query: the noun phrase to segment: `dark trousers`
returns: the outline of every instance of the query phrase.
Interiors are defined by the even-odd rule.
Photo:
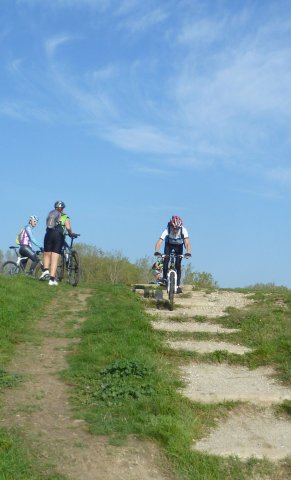
[[[164,253],[165,255],[169,255],[172,251],[173,250],[175,251],[176,255],[182,255],[183,253],[183,244],[179,245],[175,245],[168,243],[165,244]],[[180,284],[181,278],[181,266],[182,258],[176,257],[175,264],[175,265],[177,272],[177,286],[181,285]],[[169,259],[165,258],[163,266],[163,278],[166,279],[167,277]]]
[[[19,252],[22,257],[28,257],[32,262],[30,268],[29,273],[32,273],[39,262],[40,261],[38,257],[35,253],[30,247],[26,245],[22,245],[19,249]],[[26,265],[28,260],[26,260],[22,262],[24,270],[26,267]]]

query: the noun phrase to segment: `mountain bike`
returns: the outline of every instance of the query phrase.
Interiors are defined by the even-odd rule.
[[[182,258],[185,256],[183,255],[177,255],[174,250],[172,250],[169,255],[162,255],[163,260],[168,262],[168,268],[166,284],[169,302],[169,309],[172,311],[174,307],[174,296],[177,292],[177,277],[176,262],[176,258]]]
[[[61,282],[64,278],[66,271],[70,285],[75,286],[78,284],[80,275],[80,263],[79,256],[77,251],[73,249],[74,238],[70,236],[70,241],[69,245],[66,239],[67,235],[66,234],[64,243],[62,249],[57,270],[57,280]],[[80,236],[78,233],[76,238]]]
[[[19,247],[17,246],[10,246],[9,249],[14,250],[16,257],[16,261],[10,260],[3,263],[0,270],[1,274],[10,276],[12,275],[21,274],[19,273],[25,274],[26,272],[25,270],[27,261],[29,257],[22,257],[19,252]],[[37,269],[36,267],[32,275],[35,276],[37,275]],[[38,251],[36,253],[38,255],[42,252]],[[38,264],[37,267],[39,266],[40,269],[40,264]]]

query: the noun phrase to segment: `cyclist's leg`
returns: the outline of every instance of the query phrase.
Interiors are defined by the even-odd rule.
[[[53,237],[53,230],[51,229],[47,229],[44,239],[44,245],[43,264],[44,272],[49,271],[51,260],[52,245]]]
[[[21,245],[19,249],[19,253],[21,256],[22,257],[29,257],[26,259],[21,261],[22,266],[23,270],[25,270],[27,265],[28,259],[34,261],[34,253],[29,246],[25,245]]]
[[[181,276],[181,266],[182,258],[180,257],[176,257],[175,266],[176,266],[177,274],[177,286],[180,286]],[[176,245],[175,247],[175,251],[176,255],[182,255],[183,253],[183,245]]]
[[[51,277],[55,278],[58,264],[60,254],[53,252],[52,251],[51,258],[50,273],[50,277]]]
[[[40,261],[40,260],[33,250],[28,246],[22,246],[20,250],[19,250],[22,256],[24,256],[28,257],[31,261],[32,262],[30,266],[29,272],[27,273],[32,274],[33,274],[35,268]]]
[[[168,266],[168,262],[169,264],[168,258],[164,258],[163,267],[163,279],[165,279],[167,278]],[[164,250],[164,255],[169,255],[172,248],[173,247],[168,244],[170,243],[165,243]]]
[[[53,239],[52,249],[51,254],[50,275],[50,279],[53,280],[55,279],[59,260],[59,257],[61,253],[63,244],[64,242],[64,236],[58,230],[54,230]]]

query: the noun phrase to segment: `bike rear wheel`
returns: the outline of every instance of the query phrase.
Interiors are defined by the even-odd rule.
[[[77,286],[78,282],[79,282],[80,270],[79,258],[78,253],[74,250],[72,250],[70,258],[70,262],[68,270],[68,275],[69,283],[73,286]]]
[[[170,272],[169,279],[169,287],[168,291],[169,301],[169,308],[172,312],[173,309],[174,303],[175,282],[175,276],[174,272]]]
[[[1,268],[1,274],[9,276],[14,275],[19,273],[19,268],[17,264],[15,262],[11,261],[4,262]]]

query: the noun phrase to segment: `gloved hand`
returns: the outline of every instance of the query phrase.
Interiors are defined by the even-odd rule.
[[[190,258],[191,257],[191,253],[186,253],[185,256],[185,258]]]
[[[156,251],[154,254],[154,256],[162,256],[160,252]]]
[[[69,236],[72,238],[77,238],[78,236],[78,234],[72,232],[68,234],[70,235]]]

